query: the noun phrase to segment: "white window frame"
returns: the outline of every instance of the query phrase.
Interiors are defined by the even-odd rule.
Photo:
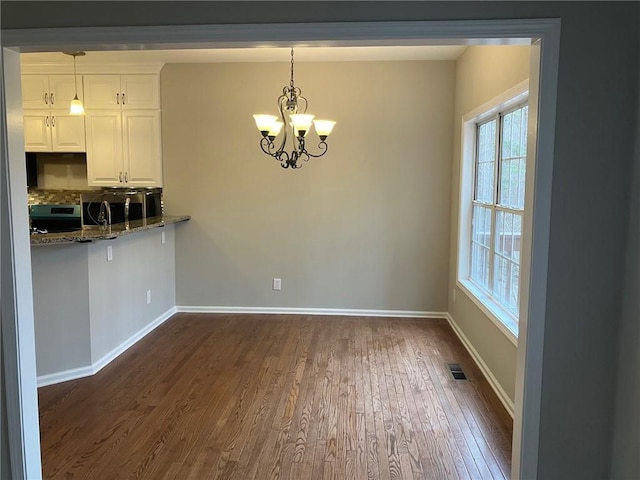
[[[461,130],[460,194],[459,200],[457,264],[456,285],[505,335],[511,342],[517,345],[518,333],[518,318],[505,308],[486,291],[470,279],[471,238],[472,228],[471,222],[474,199],[474,192],[477,124],[495,116],[499,113],[507,113],[519,105],[528,101],[529,80],[527,79],[500,95],[463,116]],[[525,209],[522,214],[529,208],[525,201]]]

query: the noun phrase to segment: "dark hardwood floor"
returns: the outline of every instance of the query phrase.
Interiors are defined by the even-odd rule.
[[[43,469],[44,478],[119,479],[352,479],[501,479],[510,477],[511,432],[475,365],[444,320],[266,315],[229,315],[177,314],[94,376],[39,389]],[[453,380],[446,363],[461,364],[469,380]]]

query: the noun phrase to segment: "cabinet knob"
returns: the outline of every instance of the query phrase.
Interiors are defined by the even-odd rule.
[[[46,93],[45,92],[44,97],[45,104],[49,104],[48,95],[48,93]]]

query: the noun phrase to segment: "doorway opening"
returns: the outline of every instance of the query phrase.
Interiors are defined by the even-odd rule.
[[[545,303],[550,194],[555,110],[555,80],[557,76],[558,24],[552,20],[542,20],[524,25],[507,21],[469,22],[411,22],[421,33],[420,41],[426,44],[447,38],[451,44],[478,44],[491,39],[499,43],[525,42],[532,43],[536,52],[532,56],[531,93],[530,98],[533,141],[529,156],[536,179],[527,183],[528,200],[535,208],[526,220],[536,241],[522,247],[529,260],[523,267],[523,276],[531,281],[523,286],[516,396],[516,414],[514,430],[513,476],[535,476],[539,409],[539,397],[541,375],[544,316],[541,306]],[[8,149],[3,154],[3,183],[9,187],[2,192],[3,215],[9,228],[1,228],[3,257],[8,259],[8,269],[3,269],[3,285],[6,277],[15,287],[15,306],[3,319],[3,325],[11,325],[14,329],[6,329],[11,338],[5,341],[16,348],[4,350],[5,359],[15,373],[15,378],[7,378],[7,408],[16,421],[9,428],[13,431],[11,449],[15,468],[22,468],[25,477],[29,472],[39,472],[39,452],[33,334],[33,311],[30,280],[30,259],[27,232],[28,221],[26,211],[18,207],[27,200],[20,184],[24,181],[24,152],[20,122],[8,125]],[[177,38],[172,45],[178,48],[187,43],[205,44],[213,48],[233,42],[249,46],[264,45],[264,38],[283,38],[271,43],[275,46],[287,46],[294,42],[309,43],[308,38],[332,38],[335,45],[350,45],[375,42],[398,45],[415,41],[415,30],[407,30],[405,23],[381,22],[367,24],[359,23],[356,36],[350,24],[333,25],[313,24],[283,26],[255,25],[237,29],[241,34],[213,26],[177,36],[177,29],[162,27],[134,31],[135,40],[119,46],[124,49],[141,44],[167,46],[167,38]],[[8,119],[20,111],[19,52],[60,50],[63,45],[85,50],[95,49],[104,32],[87,29],[85,36],[68,37],[69,32],[54,30],[45,31],[7,32],[4,36],[4,75],[7,94],[5,108]]]

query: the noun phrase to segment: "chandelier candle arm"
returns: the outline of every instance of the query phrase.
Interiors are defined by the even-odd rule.
[[[253,115],[256,125],[262,136],[260,143],[261,150],[280,162],[283,168],[299,168],[303,166],[297,162],[301,159],[307,161],[312,157],[316,158],[325,154],[328,148],[326,141],[336,122],[329,120],[314,120],[314,115],[307,114],[308,101],[302,94],[301,89],[294,84],[294,51],[292,47],[291,52],[291,73],[289,85],[283,87],[282,92],[277,101],[280,118],[273,115],[257,114]],[[316,154],[307,151],[305,140],[313,125],[320,140],[319,146],[320,152]],[[289,152],[285,151],[289,127],[293,136],[293,149]],[[282,131],[280,146],[276,148],[275,141]],[[288,115],[290,121],[287,121],[286,115]],[[288,128],[282,128],[287,124]]]

